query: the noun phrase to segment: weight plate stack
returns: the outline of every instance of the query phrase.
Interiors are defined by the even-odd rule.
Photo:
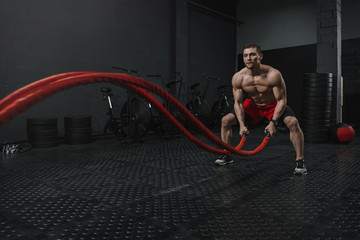
[[[59,145],[59,141],[57,125],[57,119],[55,118],[30,118],[28,119],[27,120],[27,133],[28,141],[33,147],[34,148],[42,148],[53,147]]]
[[[332,83],[333,77],[331,73],[304,73],[303,76],[303,109],[302,119],[301,123],[304,134],[305,142],[312,143],[321,143],[328,142],[329,140],[330,119],[331,113],[332,89]]]
[[[65,129],[64,138],[64,142],[67,144],[73,145],[90,143],[91,141],[91,135],[92,131],[91,122],[91,117],[89,116],[67,116],[65,117],[64,118],[64,125]]]

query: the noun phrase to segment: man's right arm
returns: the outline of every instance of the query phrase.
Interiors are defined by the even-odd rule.
[[[244,133],[248,134],[248,131],[245,125],[244,118],[243,96],[243,90],[241,85],[242,83],[242,76],[239,74],[235,74],[232,80],[233,91],[234,103],[234,109],[235,115],[239,123],[240,127],[240,135],[244,135],[242,134]]]

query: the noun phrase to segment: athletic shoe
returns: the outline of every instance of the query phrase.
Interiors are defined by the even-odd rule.
[[[217,159],[215,160],[215,164],[219,166],[222,166],[228,164],[233,163],[233,161],[230,155],[222,155]]]
[[[296,175],[305,175],[307,174],[307,170],[305,166],[304,160],[302,159],[303,160],[298,160],[294,163],[296,163],[296,166],[293,173]]]

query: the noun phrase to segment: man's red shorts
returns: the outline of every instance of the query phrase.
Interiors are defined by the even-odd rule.
[[[259,106],[254,103],[251,99],[245,99],[244,104],[244,110],[252,119],[252,124],[256,124],[260,121],[266,117],[269,120],[269,122],[272,117],[274,113],[275,108],[277,104],[277,100],[273,103],[265,106]]]

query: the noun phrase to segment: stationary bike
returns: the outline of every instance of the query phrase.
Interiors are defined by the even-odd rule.
[[[115,115],[111,97],[113,96],[111,88],[102,88],[101,91],[103,95],[104,100],[107,100],[108,104],[108,114],[110,117],[105,126],[104,130],[104,134],[110,133],[115,135],[123,139],[130,141],[134,140],[138,140],[144,137],[147,133],[149,129],[152,117],[151,105],[146,102],[135,95],[129,91],[127,93],[127,100],[122,107],[119,116]],[[138,72],[134,70],[129,70],[122,68],[116,67],[112,68],[125,71],[129,73],[129,74]]]
[[[233,109],[233,105],[234,103],[233,98],[232,96],[227,94],[226,89],[228,87],[232,87],[230,86],[229,85],[219,84],[224,82],[224,80],[220,78],[208,77],[218,80],[217,95],[217,99],[214,104],[213,104],[211,109],[212,119],[214,123],[215,128],[219,128],[221,125],[221,119]]]
[[[199,82],[195,83],[190,86],[190,99],[186,105],[187,109],[197,117],[197,118],[202,119],[205,117],[206,113],[206,107],[208,104],[205,98],[209,85],[209,80],[206,76],[206,74],[202,73],[201,75],[207,80],[206,83],[205,87],[203,91],[199,90],[200,83]]]
[[[152,114],[153,123],[151,129],[156,133],[154,134],[160,135],[167,138],[177,136],[179,135],[178,131],[172,125],[172,124],[167,121],[161,116],[154,114]],[[170,80],[166,85],[166,88],[169,93],[181,102],[182,96],[182,91],[184,91],[183,81],[183,77],[182,73],[178,71],[179,72],[175,72],[175,79]],[[165,101],[163,105],[179,122],[184,122],[183,116],[176,111],[169,103]],[[149,74],[148,77],[153,78],[158,78],[162,79],[162,75],[154,74]]]

